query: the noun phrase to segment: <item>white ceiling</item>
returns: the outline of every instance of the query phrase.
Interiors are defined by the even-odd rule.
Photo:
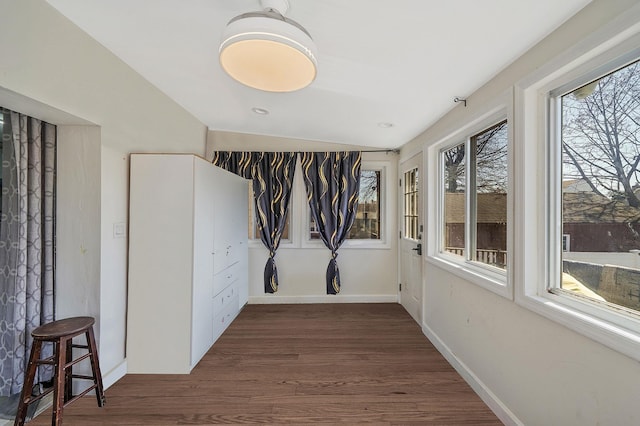
[[[307,88],[291,93],[268,93],[244,87],[225,74],[218,62],[217,53],[221,35],[227,22],[236,15],[262,9],[258,0],[47,0],[57,9],[211,129],[385,148],[396,148],[412,139],[456,105],[452,99],[469,95],[587,4],[589,0],[291,0],[287,16],[304,26],[317,44],[319,69],[316,80]],[[252,107],[267,109],[270,113],[264,117],[253,113]],[[379,123],[394,123],[390,128],[379,127]]]

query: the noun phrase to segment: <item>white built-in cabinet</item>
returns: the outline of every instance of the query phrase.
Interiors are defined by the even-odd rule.
[[[248,299],[247,267],[248,181],[217,167],[195,155],[145,154],[132,154],[130,161],[129,271],[128,286],[127,341],[126,354],[129,373],[189,373],[237,315]]]

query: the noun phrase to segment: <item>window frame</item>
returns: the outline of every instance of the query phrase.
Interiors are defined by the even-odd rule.
[[[507,253],[513,253],[512,225],[513,221],[513,190],[514,186],[513,169],[513,91],[508,89],[501,95],[486,103],[485,108],[467,123],[429,147],[428,152],[429,163],[427,179],[436,185],[431,185],[428,196],[427,221],[429,233],[435,237],[428,240],[426,261],[436,265],[462,278],[508,299],[513,299],[512,254],[507,255],[506,271],[468,258],[469,224],[469,197],[465,194],[465,209],[466,213],[465,232],[465,256],[458,256],[442,250],[444,239],[444,174],[442,156],[443,152],[463,142],[467,150],[470,138],[505,120],[507,121]],[[470,161],[466,161],[465,174],[470,174]]]
[[[557,102],[562,95],[619,67],[640,58],[640,6],[624,16],[624,21],[618,21],[603,28],[517,83],[515,88],[516,118],[518,124],[518,139],[523,141],[516,153],[515,164],[518,171],[516,191],[516,220],[514,236],[519,248],[515,253],[516,277],[519,284],[515,289],[515,302],[522,306],[624,354],[640,362],[640,315],[626,313],[610,304],[581,297],[559,288],[562,248],[561,174],[562,168]]]
[[[380,198],[379,202],[380,210],[380,239],[346,239],[339,249],[388,249],[391,247],[389,239],[391,225],[388,219],[388,213],[392,207],[388,205],[390,201],[388,194],[391,182],[390,181],[391,177],[388,172],[391,165],[390,161],[370,160],[362,160],[361,167],[362,170],[371,170],[380,172]],[[305,212],[303,229],[302,248],[325,248],[324,244],[321,239],[310,239],[310,209],[308,203],[305,203]]]

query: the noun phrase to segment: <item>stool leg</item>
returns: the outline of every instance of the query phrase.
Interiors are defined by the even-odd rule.
[[[90,358],[92,369],[94,383],[96,387],[95,392],[97,400],[98,406],[101,407],[106,403],[106,399],[104,393],[102,378],[100,369],[99,365],[98,354],[94,335],[92,326],[86,332],[87,345],[89,348],[90,354]]]
[[[37,368],[37,362],[40,357],[42,342],[39,340],[34,340],[32,346],[27,369],[17,411],[14,423],[14,426],[22,426],[25,422],[27,411],[33,388],[33,385]]]
[[[64,402],[67,402],[73,398],[73,381],[72,383],[73,366],[69,364],[69,367],[65,369],[64,395]],[[65,349],[66,353],[66,358],[65,362],[69,362],[73,359],[73,355],[72,338],[67,340]]]
[[[65,383],[66,348],[67,341],[68,339],[63,337],[56,341],[54,345],[55,368],[54,379],[54,396],[53,401],[52,424],[54,426],[62,424],[62,418],[64,403],[64,397],[65,391],[64,387]]]

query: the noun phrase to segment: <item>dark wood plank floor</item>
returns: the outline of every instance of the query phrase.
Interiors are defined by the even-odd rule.
[[[64,425],[164,425],[187,424],[197,425],[220,424],[355,424],[364,423],[376,425],[501,425],[496,417],[422,334],[420,328],[398,304],[321,304],[317,305],[248,305],[190,375],[127,375],[106,391],[107,405],[97,409],[95,397],[85,397],[67,407],[64,412]],[[29,424],[49,425],[49,409]],[[162,330],[150,330],[171,345],[170,336],[162,336]]]

